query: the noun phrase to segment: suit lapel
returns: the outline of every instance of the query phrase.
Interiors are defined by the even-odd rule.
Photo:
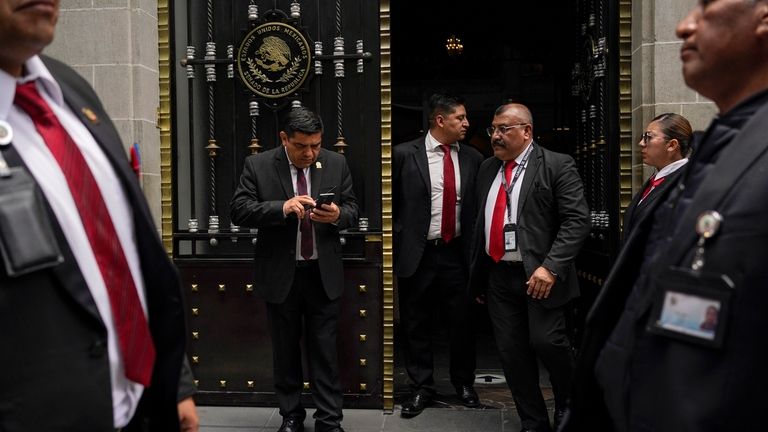
[[[95,141],[103,151],[119,180],[127,197],[130,201],[136,217],[142,217],[151,222],[152,217],[144,200],[143,193],[137,181],[136,176],[130,166],[120,138],[106,113],[102,111],[100,107],[90,106],[77,89],[72,87],[66,80],[58,80],[64,99],[74,113],[92,135]],[[54,75],[55,69],[50,64],[46,64]]]
[[[520,216],[528,197],[532,184],[541,164],[541,160],[543,155],[536,142],[531,142],[532,148],[524,175],[518,200],[517,211],[518,222],[520,220]]]
[[[320,187],[322,180],[323,172],[325,165],[325,150],[321,149],[316,162],[310,166],[311,194],[312,198],[317,198],[319,194]],[[318,168],[318,163],[319,165],[322,168]]]
[[[420,139],[413,142],[415,149],[413,156],[419,172],[428,192],[431,192],[431,184],[425,146],[426,148],[426,135]]]
[[[470,171],[469,159],[468,158],[466,152],[462,151],[462,148],[460,144],[458,153],[459,163],[460,188],[460,192],[459,196],[462,197],[468,196],[466,194],[466,187],[468,183],[469,177],[473,174]]]
[[[491,194],[495,194],[499,193],[496,191],[492,191],[491,188],[496,177],[501,169],[502,161],[496,158],[493,158],[492,162],[485,171],[480,172],[477,182],[481,195],[477,199],[478,217],[476,225],[480,230],[476,229],[476,233],[480,236],[484,235],[485,223],[485,210],[488,198],[496,199],[496,195],[491,198]]]
[[[734,138],[734,142],[730,144],[717,161],[715,174],[705,178],[679,222],[677,232],[674,234],[682,240],[671,243],[668,253],[669,259],[663,259],[664,263],[680,263],[684,257],[691,249],[698,238],[694,228],[699,215],[705,211],[718,209],[723,200],[737,182],[761,156],[768,148],[768,142],[764,135],[764,125],[768,123],[768,105],[763,105],[747,123],[742,131]]]
[[[277,173],[277,177],[282,185],[286,198],[289,199],[295,196],[291,172],[289,162],[286,155],[285,149],[281,146],[275,150],[275,168]]]
[[[643,191],[647,186],[648,182],[647,180],[642,186],[639,192],[634,195],[631,201],[625,210],[623,230],[625,231],[623,235],[626,240],[626,232],[633,224],[633,218],[637,216],[638,205]]]

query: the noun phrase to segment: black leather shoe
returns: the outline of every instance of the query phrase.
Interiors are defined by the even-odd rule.
[[[304,429],[303,421],[296,418],[285,418],[281,426],[278,430],[278,432],[302,432]]]
[[[478,395],[472,386],[468,385],[463,385],[456,388],[456,391],[459,398],[464,406],[472,408],[480,406]]]
[[[419,393],[414,395],[409,401],[403,403],[401,411],[401,416],[406,417],[413,417],[418,415],[428,406],[433,402],[431,396]]]

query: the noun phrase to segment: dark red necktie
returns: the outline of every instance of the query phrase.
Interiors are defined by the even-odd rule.
[[[37,90],[33,81],[17,86],[14,103],[28,114],[33,121],[38,132],[57,161],[65,177],[78,211],[107,290],[118,341],[124,362],[126,378],[149,387],[156,354],[148,326],[129,267],[110,216],[96,181],[81,152]]]
[[[451,157],[450,146],[441,144],[440,146],[444,153],[443,160],[443,181],[441,235],[442,239],[446,242],[450,241],[455,237],[456,217],[456,202],[457,198],[455,182],[455,174],[453,161]]]
[[[648,185],[644,191],[643,192],[641,199],[641,201],[645,199],[651,192],[652,190],[660,185],[664,182],[665,178],[666,177],[662,177],[657,179],[656,180],[655,175],[650,178]]]
[[[301,243],[301,255],[305,260],[309,260],[313,254],[313,237],[311,220],[309,211],[305,211],[305,217],[300,221]],[[307,184],[303,169],[296,167],[297,175],[297,191],[298,195],[308,195]]]
[[[505,218],[508,195],[504,187],[503,181],[499,188],[494,208],[489,238],[489,255],[495,262],[499,262],[505,253],[504,238],[503,228],[505,224]],[[510,185],[512,171],[517,165],[516,160],[506,161],[504,172],[506,180],[506,185]]]

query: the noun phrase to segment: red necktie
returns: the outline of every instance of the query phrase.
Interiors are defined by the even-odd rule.
[[[457,197],[455,183],[455,174],[453,162],[451,157],[450,146],[441,144],[440,146],[444,153],[443,160],[443,181],[441,233],[441,237],[445,242],[449,242],[453,239],[455,234],[456,218],[455,214]]]
[[[301,255],[305,260],[309,260],[313,254],[313,235],[311,222],[308,211],[305,211],[305,217],[300,221],[301,243]],[[308,195],[307,184],[303,169],[296,167],[297,175],[297,191],[298,195]]]
[[[126,378],[149,387],[156,354],[147,323],[129,267],[109,214],[96,181],[81,152],[48,105],[41,97],[32,81],[17,86],[14,103],[28,114],[33,121],[38,132],[57,161],[65,177],[85,230],[107,290],[118,341],[124,362]]]
[[[494,208],[489,238],[489,254],[495,262],[499,262],[505,253],[503,228],[505,223],[506,208],[508,195],[502,182],[499,188]],[[505,163],[505,171],[506,184],[510,185],[512,170],[518,165],[514,159]]]
[[[650,193],[653,189],[657,187],[663,183],[666,177],[662,177],[657,179],[656,180],[655,175],[650,178],[648,185],[644,191],[643,192],[641,199],[641,201],[645,199]]]

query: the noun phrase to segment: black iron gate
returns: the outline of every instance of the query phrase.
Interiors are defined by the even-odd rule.
[[[171,94],[173,117],[172,174],[172,246],[174,259],[181,272],[188,305],[188,352],[199,387],[199,403],[242,404],[274,404],[271,351],[263,302],[254,296],[250,283],[254,271],[250,258],[256,231],[234,226],[229,219],[229,204],[246,156],[279,145],[278,131],[283,114],[299,104],[319,112],[324,121],[323,147],[343,153],[349,163],[362,216],[368,219],[369,230],[344,235],[346,286],[341,309],[339,344],[345,406],[382,407],[382,194],[380,38],[380,3],[372,0],[243,0],[233,1],[191,0],[170,2]]]
[[[582,294],[577,311],[581,322],[607,275],[620,247],[621,210],[631,200],[631,87],[630,66],[631,32],[631,1],[579,0],[577,4],[576,44],[574,48],[579,55],[572,71],[572,95],[575,99],[575,158],[585,186],[585,192],[591,213],[591,232],[577,260],[577,266]]]

